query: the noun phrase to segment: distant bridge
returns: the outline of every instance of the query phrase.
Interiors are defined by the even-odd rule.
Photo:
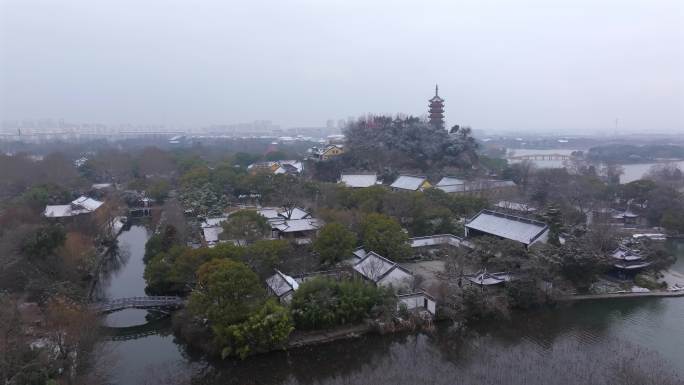
[[[135,297],[123,298],[100,302],[92,304],[91,308],[94,312],[102,314],[115,312],[126,309],[141,309],[164,310],[170,310],[179,308],[184,306],[185,302],[182,298],[174,296],[145,296],[141,297]]]
[[[529,160],[538,161],[549,160],[556,161],[560,160],[561,161],[573,159],[572,155],[553,153],[555,154],[531,154],[527,155],[511,156],[507,159],[514,160]]]

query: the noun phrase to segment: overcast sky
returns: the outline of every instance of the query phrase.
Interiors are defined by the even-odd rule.
[[[64,118],[71,121],[151,123],[200,125],[269,119],[284,126],[322,126],[327,120],[372,113],[424,114],[437,82],[446,101],[447,121],[487,130],[612,131],[616,117],[622,131],[684,131],[684,0],[498,0],[447,1],[353,0],[266,1],[188,0],[0,0],[0,119]]]

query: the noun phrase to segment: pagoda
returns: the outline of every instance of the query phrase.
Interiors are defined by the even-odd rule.
[[[438,87],[436,84],[435,89],[435,96],[429,100],[429,121],[433,126],[444,129],[444,100],[438,94]]]

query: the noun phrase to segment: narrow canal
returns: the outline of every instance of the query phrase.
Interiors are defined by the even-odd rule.
[[[186,363],[181,352],[182,347],[176,345],[170,331],[169,321],[164,319],[159,320],[156,314],[144,310],[128,309],[107,315],[105,325],[122,329],[110,331],[115,335],[112,341],[107,342],[106,353],[112,361],[111,374],[113,382],[117,384],[138,384],[153,380],[151,372]],[[145,266],[143,260],[145,244],[151,233],[145,226],[134,224],[122,232],[118,238],[118,249],[117,254],[100,279],[98,291],[101,297],[111,299],[146,295],[143,275]]]
[[[187,352],[170,334],[168,321],[155,320],[153,315],[141,310],[127,310],[109,315],[106,320],[108,326],[124,327],[123,337],[105,343],[114,360],[110,366],[112,382],[118,384],[173,383],[172,378],[184,378],[192,374],[198,384],[329,384],[356,383],[361,379],[385,378],[386,373],[397,373],[393,383],[402,385],[405,371],[437,373],[444,378],[467,372],[476,379],[483,366],[490,373],[498,371],[510,373],[512,380],[529,365],[541,376],[563,376],[564,371],[578,380],[610,365],[610,356],[636,350],[632,356],[657,371],[660,366],[684,376],[684,298],[645,298],[580,302],[549,310],[515,314],[510,321],[485,323],[465,336],[455,335],[447,327],[441,327],[432,334],[372,336],[320,346],[262,355],[242,361],[208,362]],[[99,294],[108,298],[144,295],[143,263],[144,245],[149,235],[145,227],[134,225],[122,233],[119,239],[120,259],[101,281]],[[684,241],[669,244],[679,259],[674,268],[684,274]],[[576,357],[576,363],[566,355],[569,350],[580,356],[595,354],[596,358]],[[520,378],[507,383],[525,383]]]

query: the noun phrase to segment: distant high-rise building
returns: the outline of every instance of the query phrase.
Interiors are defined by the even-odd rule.
[[[433,126],[444,129],[444,100],[438,94],[438,87],[436,84],[435,89],[435,96],[429,100],[429,121]]]

